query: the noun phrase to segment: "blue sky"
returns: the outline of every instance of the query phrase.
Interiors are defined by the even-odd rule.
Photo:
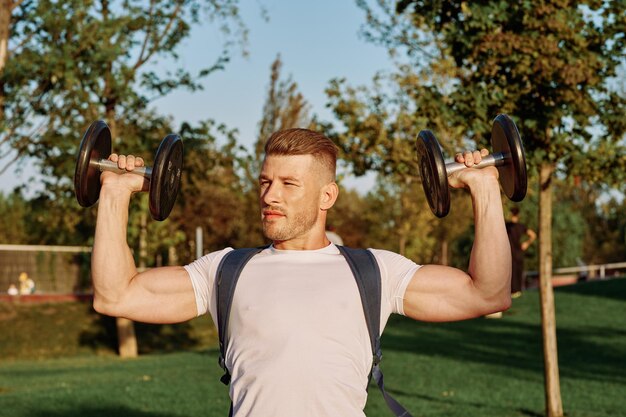
[[[249,29],[248,56],[235,55],[224,71],[213,73],[203,81],[204,90],[192,93],[179,91],[153,102],[159,113],[172,116],[177,123],[184,120],[195,121],[210,118],[239,130],[239,141],[247,147],[254,142],[269,80],[270,65],[279,53],[283,62],[282,77],[291,76],[311,106],[311,111],[323,120],[331,120],[332,116],[325,107],[326,99],[324,91],[330,79],[337,77],[346,77],[352,85],[368,84],[378,70],[391,68],[391,62],[383,48],[369,44],[359,37],[359,28],[365,23],[365,15],[352,0],[327,0],[305,1],[269,0],[247,1],[243,0],[240,13]],[[193,71],[212,63],[218,53],[223,36],[215,26],[207,25],[195,28],[180,50],[180,63]],[[27,165],[22,175],[16,175],[11,168],[0,177],[0,191],[7,191],[24,182],[34,173]],[[372,185],[372,178],[345,183],[361,189]],[[261,5],[265,8],[269,20],[263,19]]]
[[[172,114],[178,119],[188,118],[192,120],[210,117],[240,130],[242,143],[251,144],[255,138],[268,83],[271,64],[279,53],[283,62],[283,77],[290,75],[299,86],[300,90],[313,107],[313,112],[326,119],[332,117],[324,108],[326,101],[324,90],[329,80],[335,77],[346,77],[354,84],[364,84],[369,82],[376,71],[390,66],[385,49],[366,43],[358,37],[359,28],[365,21],[364,13],[350,0],[295,1],[275,0],[263,0],[270,21],[262,19],[258,2],[246,2],[242,9],[243,18],[250,28],[248,57],[235,56],[224,71],[210,75],[205,84],[205,91],[197,93],[178,92],[157,104],[164,113]],[[181,53],[181,62],[191,68],[200,68],[203,46],[218,35],[217,30],[204,28],[196,32]]]

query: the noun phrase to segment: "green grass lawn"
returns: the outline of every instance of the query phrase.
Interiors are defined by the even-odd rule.
[[[114,332],[112,321],[94,314],[86,304],[75,303],[43,306],[1,305],[0,312],[0,416],[22,417],[101,416],[157,417],[192,416],[227,416],[228,405],[227,388],[218,381],[221,375],[214,346],[214,331],[209,319],[203,318],[177,326],[137,326],[139,342],[146,354],[135,360],[121,360],[114,355]],[[416,416],[438,416],[523,417],[544,415],[543,367],[538,293],[530,290],[514,302],[512,308],[499,320],[479,319],[456,323],[438,324],[417,323],[400,317],[391,319],[383,338],[383,367],[387,389]],[[556,301],[561,388],[565,412],[568,417],[593,417],[626,416],[626,278],[557,288]],[[366,412],[370,417],[390,415],[377,389],[372,385]]]

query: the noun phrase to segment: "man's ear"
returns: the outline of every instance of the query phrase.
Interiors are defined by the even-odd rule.
[[[322,187],[321,191],[320,200],[320,210],[329,210],[335,203],[338,197],[339,191],[337,184],[334,182],[332,182]]]

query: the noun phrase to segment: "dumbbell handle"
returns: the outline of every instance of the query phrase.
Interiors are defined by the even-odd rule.
[[[482,158],[481,162],[472,166],[471,168],[482,168],[490,166],[494,166],[496,167],[504,165],[506,161],[507,155],[504,153],[494,153],[486,156]],[[469,167],[462,163],[452,162],[445,164],[446,170],[446,175],[449,176],[456,172]]]
[[[131,171],[119,168],[116,162],[111,161],[107,159],[99,159],[101,160],[89,162],[95,166],[100,172],[107,171],[114,172],[120,174],[129,173],[143,176],[148,179],[150,179],[152,174],[152,168],[144,166],[145,167],[137,167]]]

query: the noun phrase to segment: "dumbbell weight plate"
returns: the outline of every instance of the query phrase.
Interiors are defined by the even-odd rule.
[[[104,121],[99,120],[92,123],[86,132],[80,144],[74,178],[74,184],[76,196],[80,205],[84,207],[90,207],[98,201],[101,186],[100,179],[101,174],[100,170],[91,165],[89,161],[97,161],[104,158],[106,159],[111,153],[111,135],[110,130]]]
[[[174,205],[179,190],[182,171],[183,159],[183,146],[181,138],[173,134],[169,134],[161,143],[157,152],[152,172],[149,196],[149,204],[152,217],[157,221],[161,221],[168,217]]]
[[[450,209],[450,194],[449,194],[445,163],[439,144],[432,132],[428,130],[421,130],[418,136],[416,147],[418,162],[424,192],[432,212],[438,217],[445,217],[448,213]]]
[[[506,114],[500,114],[495,119],[493,124],[491,141],[493,154],[502,152],[505,156],[506,162],[502,165],[498,166],[499,178],[503,190],[507,197],[513,201],[518,202],[523,200],[527,191],[527,177],[525,155],[520,135],[514,122]]]

